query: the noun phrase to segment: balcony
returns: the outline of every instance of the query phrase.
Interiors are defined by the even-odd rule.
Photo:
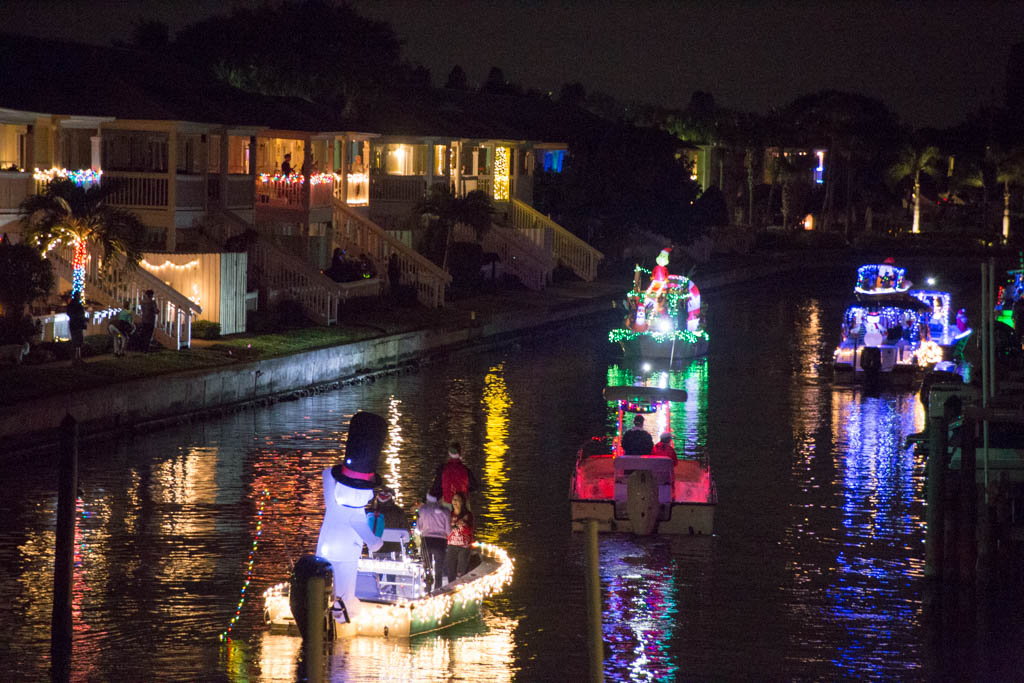
[[[35,190],[31,174],[24,172],[14,172],[2,171],[0,175],[0,212],[5,213],[16,212],[19,208],[22,201]]]
[[[304,189],[307,181],[302,175],[296,174],[287,176],[262,174],[257,178],[255,191],[258,206],[262,207],[306,211],[313,209],[333,206],[335,187],[341,181],[341,176],[333,173],[313,174],[309,179],[310,185],[308,206],[304,194]]]

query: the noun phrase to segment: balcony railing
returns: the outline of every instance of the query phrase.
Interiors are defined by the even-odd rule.
[[[168,204],[168,175],[161,173],[142,173],[109,171],[104,173],[105,179],[109,179],[116,186],[108,201],[112,204],[130,208],[166,208]]]
[[[309,205],[307,207],[304,192],[306,180],[300,173],[287,176],[262,174],[256,180],[256,196],[258,205],[280,208],[303,210],[318,207],[331,207],[334,201],[335,187],[341,180],[340,175],[332,173],[312,174],[310,181]]]
[[[374,202],[416,202],[424,197],[426,190],[426,179],[422,176],[405,176],[371,175],[369,188],[370,200]]]
[[[0,172],[0,211],[17,210],[24,199],[33,191],[34,187],[31,174],[23,172]]]

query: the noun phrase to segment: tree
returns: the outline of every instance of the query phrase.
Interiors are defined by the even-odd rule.
[[[54,278],[51,263],[42,257],[37,249],[27,244],[13,244],[6,238],[0,241],[0,304],[3,310],[2,332],[0,330],[0,342],[21,343],[28,330],[24,324],[25,307],[34,301],[48,295],[54,286]]]
[[[445,86],[446,89],[465,91],[469,89],[467,75],[460,65],[455,65],[449,73]]]
[[[214,16],[183,28],[177,35],[172,47],[179,59],[208,70],[219,78],[241,89],[268,95],[295,96],[332,105],[347,104],[354,98],[377,95],[385,85],[401,78],[400,41],[388,24],[359,16],[349,5],[329,3],[324,0],[306,0],[302,2],[266,3],[255,9],[237,7],[228,15]]]
[[[140,259],[145,227],[134,213],[111,205],[106,202],[116,188],[111,182],[85,188],[68,179],[58,178],[50,182],[44,193],[27,197],[21,204],[23,241],[45,252],[60,244],[74,246],[72,294],[81,293],[84,301],[85,265],[90,242],[98,245],[102,253],[100,275],[106,275],[112,267],[115,255],[124,255],[126,267],[135,267]]]
[[[1003,197],[1004,202],[1002,226],[1002,237],[1004,242],[1009,241],[1010,223],[1010,185],[1017,186],[1024,184],[1024,158],[1022,158],[1022,149],[1013,149],[999,153],[995,161],[997,182],[1002,183],[1004,188]]]
[[[465,197],[457,197],[448,186],[434,186],[426,196],[414,207],[414,214],[419,216],[421,221],[427,228],[423,246],[425,253],[443,268],[447,270],[448,250],[451,239],[451,229],[457,224],[463,224],[472,227],[479,243],[491,225],[493,208],[487,194],[479,190],[470,191]]]
[[[898,183],[909,177],[913,179],[913,218],[912,231],[915,235],[920,232],[920,176],[922,172],[935,175],[940,154],[938,148],[931,146],[924,146],[908,145],[901,149],[896,161],[890,169],[890,175],[894,182]]]

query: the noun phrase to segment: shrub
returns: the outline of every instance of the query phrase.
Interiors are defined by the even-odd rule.
[[[38,337],[40,330],[40,326],[29,316],[23,316],[20,320],[12,317],[0,317],[0,344],[20,344],[34,339]]]
[[[197,320],[192,327],[192,334],[193,338],[210,340],[219,338],[221,335],[221,328],[219,323],[205,320]]]

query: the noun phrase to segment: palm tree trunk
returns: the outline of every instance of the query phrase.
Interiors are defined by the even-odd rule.
[[[79,239],[74,243],[72,286],[72,297],[74,298],[77,293],[81,301],[85,301],[84,293],[85,283],[85,268],[87,256],[87,245],[85,240]]]
[[[920,184],[919,179],[920,173],[919,171],[915,174],[915,178],[913,194],[913,216],[912,233],[917,235],[920,231]]]
[[[1008,181],[1004,181],[1004,206],[1002,226],[1002,235],[1004,243],[1008,241],[1009,237],[1010,209],[1010,193]]]

